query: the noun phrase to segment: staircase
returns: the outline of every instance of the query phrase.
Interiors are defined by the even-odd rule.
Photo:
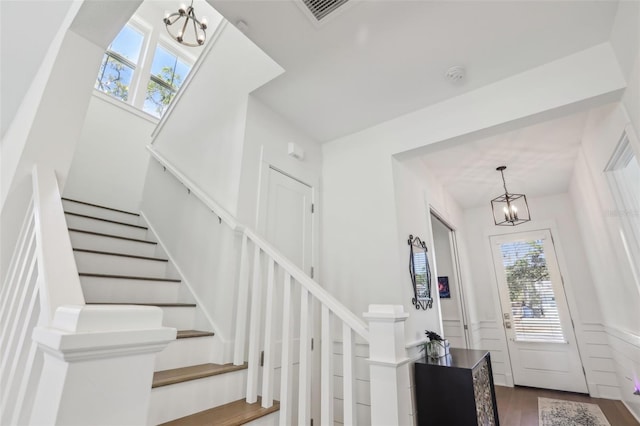
[[[139,214],[74,200],[62,198],[70,237],[85,299],[87,304],[127,304],[157,306],[163,310],[163,326],[178,328],[177,339],[156,357],[149,409],[148,424],[205,425],[276,424],[280,404],[267,408],[261,408],[261,401],[251,404],[245,403],[247,365],[213,364],[220,345],[212,331],[196,329],[199,308],[175,269]]]

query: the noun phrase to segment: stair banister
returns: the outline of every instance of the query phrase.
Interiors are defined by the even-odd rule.
[[[308,289],[310,293],[324,304],[342,320],[348,324],[354,331],[364,339],[368,341],[368,332],[366,324],[303,271],[265,240],[250,229],[240,224],[234,216],[216,202],[203,191],[190,179],[174,166],[152,146],[148,145],[147,149],[154,158],[208,208],[233,230],[244,234],[265,253],[291,274],[292,278]]]
[[[2,287],[0,303],[0,390],[0,424],[92,424],[96,425],[125,424],[145,424],[154,355],[176,337],[175,329],[161,327],[162,311],[154,307],[126,306],[86,306],[74,257],[55,171],[45,164],[33,166],[31,177],[30,199],[8,272]],[[21,188],[26,194],[29,189]]]
[[[63,305],[84,305],[85,302],[67,228],[59,189],[55,172],[50,168],[34,166],[32,173],[35,229],[38,265],[38,276],[40,287],[41,314],[43,318],[38,325],[49,325],[53,320],[53,316],[57,308]]]
[[[260,351],[264,350],[264,366],[262,374],[262,407],[273,405],[273,322],[274,268],[278,267],[284,271],[281,371],[280,384],[280,425],[310,424],[310,369],[311,349],[309,344],[312,326],[310,311],[313,298],[319,303],[321,308],[321,397],[321,424],[333,424],[333,344],[335,339],[332,332],[334,321],[339,319],[343,349],[343,425],[358,424],[355,385],[355,339],[357,335],[370,344],[369,357],[371,384],[371,425],[409,425],[411,418],[411,401],[408,366],[404,338],[404,322],[408,316],[401,306],[371,305],[365,316],[369,325],[348,309],[289,259],[254,231],[244,226],[152,147],[147,146],[151,155],[223,222],[233,230],[242,235],[236,320],[236,332],[234,345],[234,364],[242,364],[245,359],[245,341],[249,342],[248,357],[247,402],[256,402],[258,394]],[[292,293],[294,285],[300,285],[300,329],[298,395],[298,421],[291,418],[292,368],[294,349],[292,345]],[[266,276],[262,276],[263,259],[266,263]],[[261,336],[265,337],[264,347],[260,347]],[[249,254],[253,251],[252,263]]]

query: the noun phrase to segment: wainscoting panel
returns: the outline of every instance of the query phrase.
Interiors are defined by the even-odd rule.
[[[620,397],[627,407],[640,423],[640,396],[633,394],[635,386],[640,386],[640,336],[625,330],[611,327],[605,326],[605,330],[608,336],[620,388]]]
[[[449,342],[451,347],[460,348],[465,348],[465,339],[462,330],[461,321],[456,319],[443,319],[443,335]]]
[[[576,332],[579,343],[590,395],[594,397],[612,399],[620,399],[620,393],[616,370],[612,352],[609,342],[609,338],[603,325],[598,323],[583,323],[580,328]]]
[[[370,375],[369,364],[367,360],[369,357],[369,348],[368,343],[360,342],[356,342],[354,351],[355,353],[354,374],[356,381],[356,412],[358,424],[371,424],[370,389]],[[334,425],[343,425],[343,350],[341,341],[334,341],[333,350],[333,364],[334,378],[333,382],[334,386],[333,390],[334,406]]]
[[[479,326],[480,344],[475,348],[490,351],[494,382],[496,385],[513,386],[513,380],[508,352],[506,345],[505,337],[501,322],[493,321],[480,321]]]

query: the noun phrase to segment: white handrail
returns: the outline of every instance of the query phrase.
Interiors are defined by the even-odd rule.
[[[292,278],[298,282],[304,287],[317,299],[358,334],[365,340],[369,341],[369,332],[366,323],[343,305],[333,296],[319,284],[311,278],[301,269],[269,243],[248,228],[245,228],[245,234],[279,265],[289,272]]]
[[[32,193],[30,202],[7,277],[2,289],[0,308],[0,386],[5,392],[0,393],[0,424],[23,424],[27,422],[34,402],[32,398],[36,390],[44,361],[35,341],[30,338],[36,326],[51,326],[56,308],[67,304],[84,305],[84,299],[70,241],[55,172],[49,168],[34,166],[32,172]]]
[[[234,216],[216,202],[203,191],[191,180],[174,166],[161,154],[151,145],[147,145],[147,149],[154,158],[207,207],[232,229],[232,230],[241,232],[243,228],[236,220]]]
[[[148,145],[147,149],[155,159],[207,207],[234,231],[243,232],[256,245],[282,267],[298,282],[323,304],[327,306],[335,315],[343,321],[365,340],[369,341],[369,334],[367,326],[363,321],[343,305],[326,290],[263,238],[248,228],[238,223],[234,216],[208,196],[190,179],[175,167],[161,154],[153,147]]]
[[[152,156],[197,198],[233,230],[242,234],[236,320],[236,333],[234,345],[234,364],[239,365],[248,362],[246,399],[248,403],[257,402],[259,394],[260,372],[262,370],[262,407],[268,408],[273,405],[274,393],[273,367],[274,275],[275,265],[283,271],[284,279],[282,286],[282,317],[280,393],[280,426],[295,423],[292,417],[293,319],[292,293],[294,285],[300,285],[300,334],[299,339],[300,369],[308,370],[311,355],[310,338],[312,329],[309,312],[313,299],[320,304],[322,316],[321,327],[321,423],[332,423],[334,419],[333,401],[333,343],[332,328],[333,318],[342,321],[343,351],[344,424],[357,424],[355,361],[354,342],[356,333],[369,343],[370,335],[367,324],[347,308],[296,265],[257,233],[238,222],[235,217],[213,200],[190,179],[151,146],[146,146]],[[311,393],[309,377],[300,370],[298,396],[298,423],[307,425],[310,414]],[[264,368],[260,368],[261,351],[263,355]],[[244,351],[246,342],[249,346],[248,353]],[[247,315],[247,303],[251,305]],[[379,379],[383,387],[385,380]],[[266,268],[266,275],[263,271],[263,264]],[[253,251],[251,262],[249,255]]]

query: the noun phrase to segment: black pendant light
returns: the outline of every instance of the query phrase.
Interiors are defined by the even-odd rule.
[[[494,222],[498,226],[515,226],[527,222],[531,220],[526,196],[522,194],[509,193],[507,189],[504,174],[505,166],[500,166],[495,169],[501,173],[505,193],[491,200]]]

